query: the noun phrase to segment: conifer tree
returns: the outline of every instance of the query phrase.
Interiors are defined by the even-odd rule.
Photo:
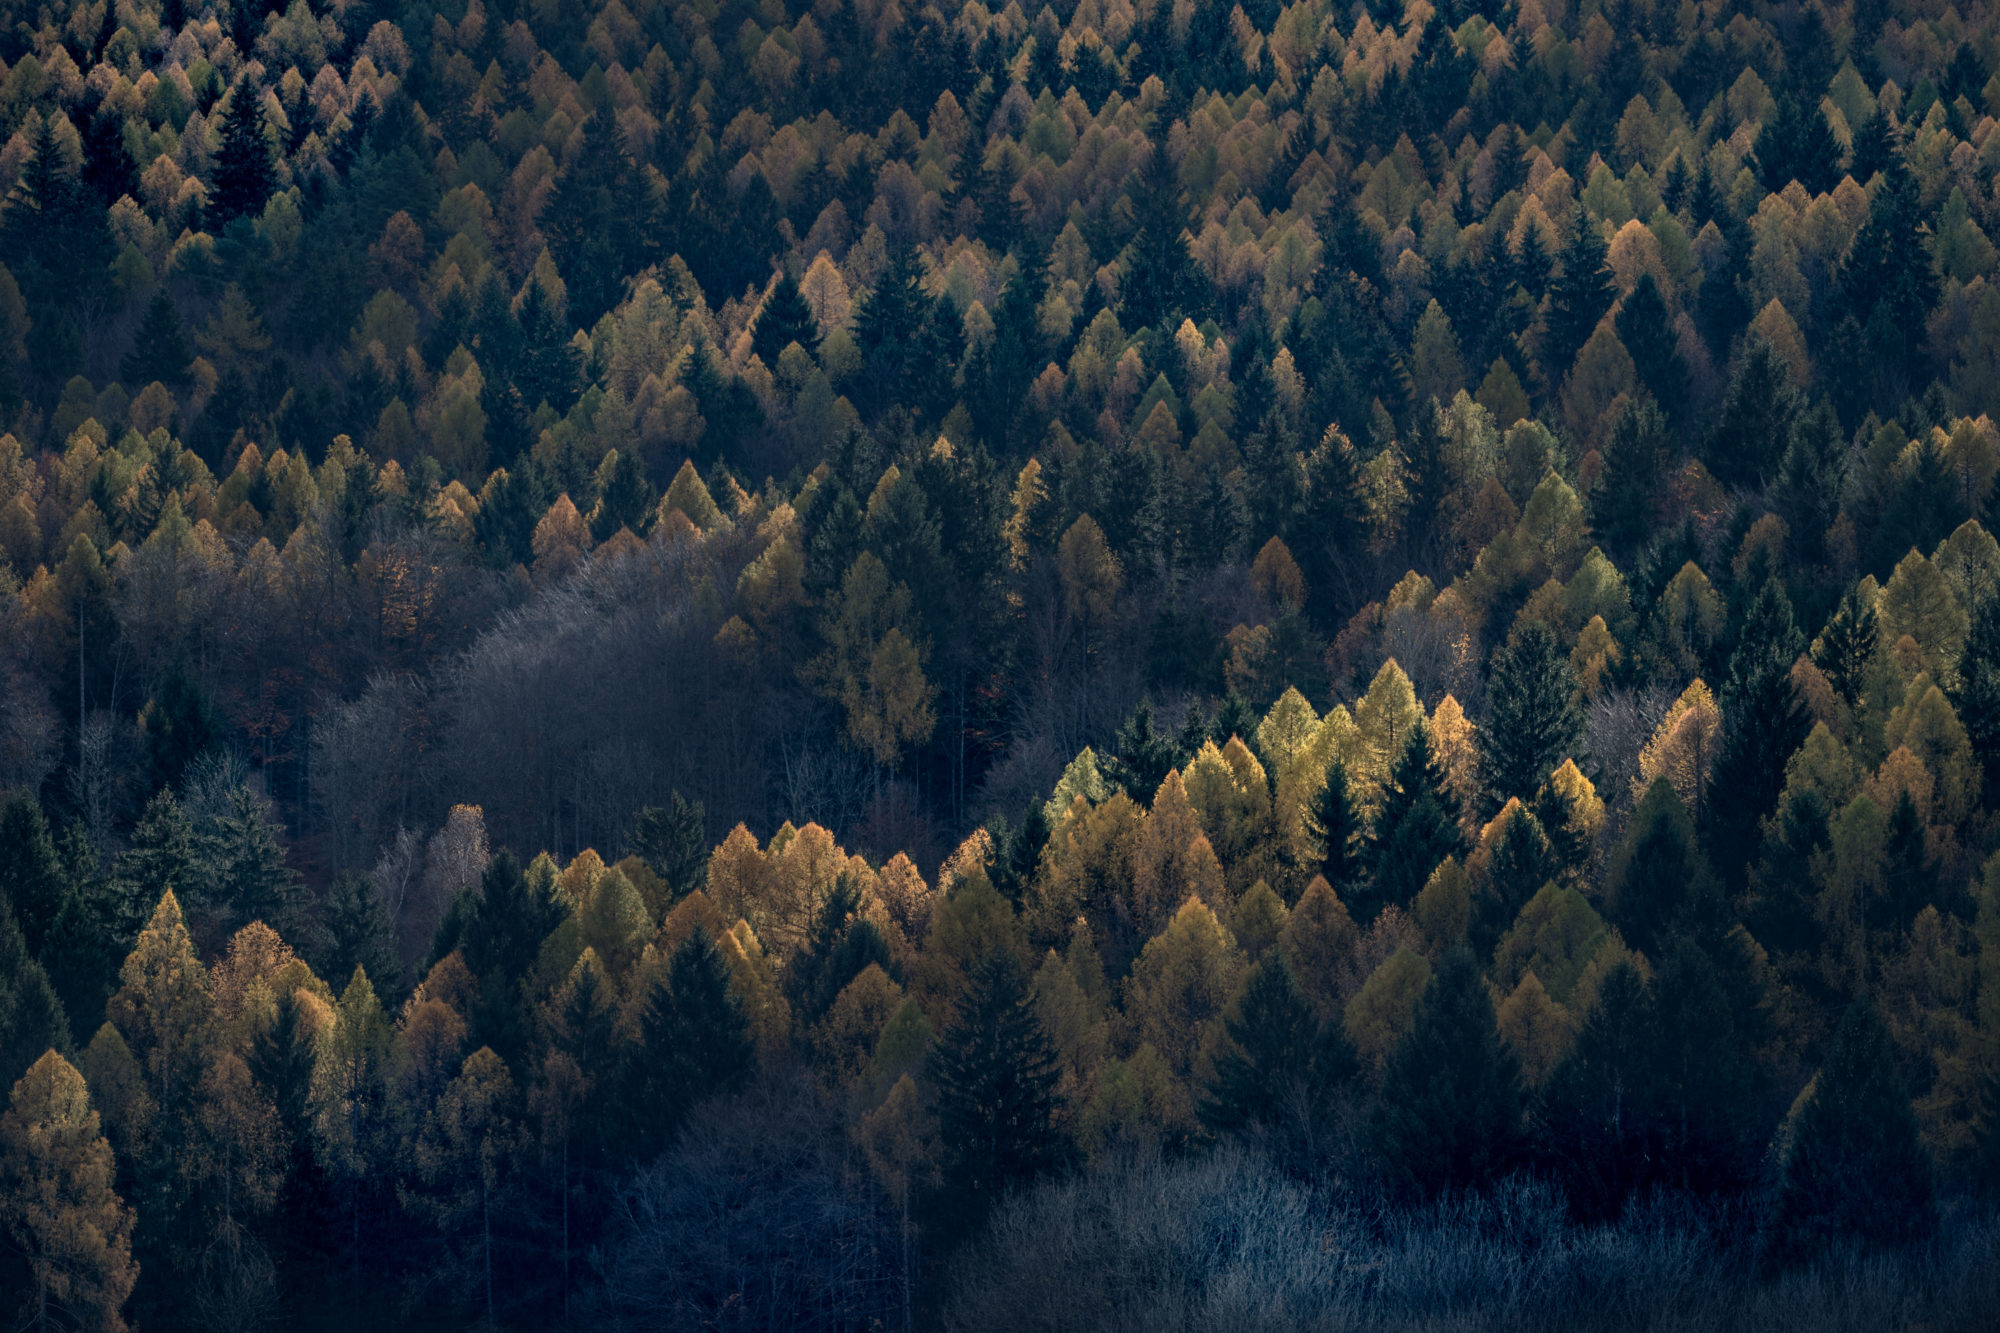
[[[1710,888],[1708,868],[1698,849],[1692,819],[1671,783],[1660,777],[1645,791],[1630,819],[1623,839],[1613,856],[1607,880],[1607,913],[1633,947],[1652,956],[1674,928],[1683,924],[1692,908]]]
[[[291,870],[270,818],[268,805],[248,787],[240,785],[228,793],[226,809],[213,816],[198,837],[198,855],[205,868],[206,893],[216,905],[238,922],[264,921],[282,934],[297,934],[300,883],[297,874]]]
[[[1139,169],[1131,190],[1138,228],[1126,252],[1126,270],[1120,285],[1120,321],[1128,330],[1168,324],[1174,315],[1201,316],[1207,304],[1207,280],[1192,258],[1186,239],[1187,216],[1174,163],[1168,155],[1165,137],[1158,137],[1146,162]]]
[[[1771,1125],[1763,1118],[1763,1074],[1755,1054],[1762,1004],[1744,970],[1741,935],[1710,941],[1706,948],[1689,933],[1654,951],[1662,961],[1653,987],[1655,1024],[1650,1046],[1661,1119],[1662,1163],[1666,1181],[1677,1187],[1703,1193],[1734,1192],[1754,1182],[1760,1152]]]
[[[1793,427],[1803,406],[1784,359],[1766,339],[1754,333],[1746,337],[1714,428],[1708,434],[1700,457],[1709,470],[1724,485],[1758,486],[1779,471],[1781,458],[1788,453]]]
[[[1846,476],[1847,450],[1833,409],[1824,402],[1795,416],[1779,462],[1772,497],[1773,510],[1787,523],[1789,542],[1805,562],[1818,563],[1827,555],[1827,535],[1838,515]]]
[[[1850,1237],[1877,1244],[1898,1244],[1921,1238],[1932,1228],[1933,1168],[1919,1140],[1916,1119],[1898,1077],[1896,1056],[1872,1000],[1856,999],[1841,1020],[1792,1130],[1777,1197],[1773,1229],[1774,1248],[1781,1257],[1809,1258],[1830,1242]]]
[[[132,348],[124,356],[120,365],[122,379],[135,391],[157,381],[173,389],[187,384],[194,353],[187,344],[176,306],[163,290],[154,294],[139,325]]]
[[[1650,271],[1642,272],[1632,292],[1622,300],[1615,322],[1618,337],[1631,355],[1640,383],[1651,393],[1669,419],[1678,422],[1689,409],[1689,373],[1676,345],[1671,314]]]
[[[0,910],[10,907],[31,954],[40,957],[63,901],[67,880],[39,802],[26,793],[16,792],[0,804]]]
[[[1113,743],[1115,758],[1105,762],[1106,777],[1123,788],[1136,799],[1150,799],[1182,756],[1172,737],[1158,729],[1151,700],[1143,697],[1132,714],[1120,728]]]
[[[982,1217],[1008,1190],[1027,1183],[1057,1162],[1054,1126],[1058,1072],[1054,1051],[1035,1011],[1024,971],[1010,950],[988,952],[976,962],[931,1055],[930,1072],[937,1089],[937,1115],[945,1153],[944,1186],[951,1211],[962,1220]]]
[[[1865,596],[1858,587],[1846,593],[1813,648],[1814,660],[1841,697],[1850,703],[1860,702],[1866,672],[1874,660],[1880,641],[1874,600]]]
[[[1657,1178],[1660,1166],[1657,1081],[1652,1050],[1655,1026],[1648,986],[1632,963],[1623,960],[1607,972],[1599,986],[1597,1002],[1586,1018],[1570,1053],[1556,1069],[1535,1106],[1537,1150],[1561,1178],[1573,1210],[1584,1220],[1611,1221],[1620,1214],[1626,1201]]]
[[[1544,374],[1552,386],[1560,383],[1616,296],[1613,276],[1606,261],[1607,247],[1598,225],[1585,208],[1578,207],[1574,212],[1561,254],[1559,271],[1551,283],[1546,328],[1540,359]]]
[[[702,802],[690,801],[674,790],[666,807],[648,807],[638,812],[631,848],[667,886],[670,901],[677,901],[706,883],[708,852],[705,839],[705,812]]]
[[[31,955],[10,911],[0,902],[0,1081],[17,1077],[45,1050],[70,1050],[70,1031],[64,1008],[41,962]]]
[[[133,1215],[114,1190],[114,1163],[83,1077],[60,1055],[50,1049],[13,1085],[9,1108],[0,1118],[0,1225],[23,1262],[27,1279],[13,1290],[21,1327],[39,1330],[68,1327],[120,1333],[126,1328],[122,1312],[139,1275],[131,1254]]]
[[[679,946],[665,971],[655,981],[640,1016],[644,1069],[640,1082],[646,1090],[645,1102],[664,1131],[662,1142],[671,1142],[690,1108],[701,1099],[739,1090],[753,1071],[755,1052],[742,1008],[730,989],[728,968],[713,940],[699,927]]]
[[[1413,1024],[1385,1064],[1380,1105],[1372,1123],[1372,1135],[1389,1178],[1401,1189],[1424,1197],[1487,1185],[1516,1162],[1522,1149],[1522,1099],[1518,1061],[1499,1034],[1490,995],[1472,953],[1456,947],[1443,957],[1417,1004]]]
[[[1763,123],[1752,151],[1766,190],[1779,192],[1796,179],[1811,197],[1826,193],[1840,182],[1840,147],[1816,100],[1790,95],[1779,99],[1775,113]]]
[[[326,941],[321,974],[334,977],[351,975],[357,967],[364,969],[385,994],[401,993],[401,964],[396,952],[394,926],[371,877],[352,873],[337,878],[322,903]]]
[[[267,135],[260,91],[246,76],[239,79],[230,96],[211,173],[206,213],[207,224],[217,232],[239,218],[260,216],[278,183]]]
[[[816,354],[820,343],[820,332],[813,312],[801,293],[797,282],[787,270],[780,278],[766,298],[757,318],[753,333],[752,350],[775,375],[779,356],[788,345],[796,342],[810,355]]]
[[[1370,921],[1383,906],[1408,906],[1442,859],[1463,853],[1463,837],[1453,810],[1448,777],[1432,751],[1427,726],[1420,719],[1411,727],[1406,744],[1387,782],[1368,848],[1372,881],[1367,897],[1357,897],[1357,920]]]
[[[529,879],[512,853],[503,849],[488,862],[461,939],[452,946],[461,949],[468,968],[480,983],[478,1011],[474,1017],[474,1039],[506,1055],[524,1050],[529,1034],[521,987],[545,941],[567,915],[567,908],[555,897],[550,884]]]
[[[1721,703],[1724,721],[1722,742],[1711,780],[1723,798],[1711,804],[1710,854],[1738,888],[1759,843],[1761,822],[1772,812],[1785,781],[1785,765],[1810,732],[1810,721],[1790,674],[1804,643],[1793,622],[1790,601],[1774,577],[1759,590],[1748,611],[1730,665]]]
[[[1530,800],[1564,759],[1579,759],[1584,729],[1577,703],[1577,685],[1567,652],[1551,630],[1537,621],[1522,626],[1510,642],[1494,656],[1488,704],[1488,720],[1479,733],[1481,767],[1489,810],[1497,810],[1510,796]]]
[[[1198,1110],[1204,1126],[1216,1134],[1240,1133],[1261,1128],[1276,1134],[1287,1150],[1310,1160],[1340,1091],[1359,1069],[1354,1049],[1338,1016],[1322,1021],[1297,984],[1289,959],[1276,952],[1251,971],[1236,1005],[1223,1021],[1228,1042],[1215,1060],[1214,1073]]]
[[[1630,401],[1614,423],[1603,452],[1604,470],[1593,504],[1593,521],[1608,554],[1627,562],[1640,553],[1654,533],[1654,515],[1672,460],[1672,445],[1667,432],[1667,421],[1657,404],[1649,401]]]
[[[1492,854],[1485,889],[1475,901],[1473,940],[1482,953],[1490,950],[1537,892],[1558,873],[1559,868],[1552,845],[1539,819],[1525,807],[1517,807],[1506,823]]]
[[[1312,833],[1320,849],[1318,872],[1337,893],[1353,894],[1363,871],[1366,837],[1365,822],[1351,791],[1344,762],[1337,757],[1329,762],[1324,783],[1314,799],[1309,812]]]

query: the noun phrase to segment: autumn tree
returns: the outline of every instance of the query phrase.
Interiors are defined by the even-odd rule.
[[[70,1327],[120,1333],[127,1327],[122,1312],[139,1274],[130,1252],[134,1215],[114,1191],[112,1150],[101,1133],[83,1076],[53,1049],[42,1056],[13,1087],[8,1110],[0,1118],[0,1224],[13,1245],[25,1279],[13,1287],[20,1299],[20,1326],[37,1331]]]

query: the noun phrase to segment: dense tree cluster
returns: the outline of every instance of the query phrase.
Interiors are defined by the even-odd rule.
[[[1231,1139],[1287,1180],[1377,1191],[1415,1207],[1533,1177],[1583,1226],[1666,1194],[1737,1219],[1734,1238],[1780,1269],[1846,1244],[1919,1245],[2000,1187],[2000,227],[2000,48],[1978,7],[1529,0],[1510,6],[1068,0],[1056,5],[450,0],[437,4],[0,0],[0,1093],[0,1286],[32,1323],[222,1327],[409,1318],[859,1326],[944,1317],[950,1282],[1025,1188],[1153,1151],[1183,1163]]]

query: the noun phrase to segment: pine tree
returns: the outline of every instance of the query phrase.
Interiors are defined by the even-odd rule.
[[[629,273],[644,266],[644,231],[646,185],[627,156],[620,127],[608,108],[589,115],[583,123],[581,145],[564,166],[541,217],[551,254],[566,280],[571,316],[586,329],[624,297]],[[775,371],[775,358],[767,358],[767,364]]]
[[[1982,804],[1991,806],[2000,790],[2000,592],[1989,591],[1974,607],[1964,653],[1960,654],[1959,680],[1952,694],[1952,703],[1964,727],[1981,770],[1983,784]]]
[[[1487,1185],[1517,1162],[1522,1149],[1522,1098],[1518,1060],[1500,1036],[1487,986],[1470,951],[1458,947],[1445,954],[1418,1002],[1411,1028],[1392,1052],[1384,1068],[1381,1102],[1370,1128],[1389,1180],[1404,1190],[1424,1197]]]
[[[120,1333],[126,1328],[122,1313],[139,1273],[131,1255],[133,1215],[114,1191],[114,1163],[82,1075],[51,1049],[13,1086],[9,1108],[0,1118],[0,1224],[25,1264],[27,1281],[18,1287],[20,1326],[40,1330],[65,1326]]]
[[[521,982],[528,975],[545,942],[568,915],[568,908],[554,893],[552,883],[528,878],[511,852],[503,849],[489,861],[457,947],[480,987],[472,1034],[479,1044],[491,1046],[505,1058],[524,1052],[529,1035]]]
[[[1578,688],[1567,652],[1548,626],[1531,621],[1520,628],[1510,643],[1495,654],[1489,691],[1489,719],[1479,732],[1481,766],[1489,810],[1497,810],[1510,797],[1530,800],[1564,759],[1580,759],[1584,726],[1577,704]]]
[[[1785,781],[1785,766],[1811,730],[1811,722],[1791,678],[1791,669],[1805,643],[1793,623],[1791,604],[1776,578],[1768,580],[1752,602],[1730,663],[1721,703],[1724,719],[1723,736],[1711,782],[1726,797],[1711,806],[1710,854],[1738,888],[1759,843],[1761,822],[1773,811]]]
[[[1801,410],[1800,394],[1792,387],[1789,368],[1780,354],[1762,336],[1748,335],[1732,376],[1717,422],[1708,435],[1701,457],[1711,473],[1724,485],[1759,486],[1778,472],[1782,458],[1789,454],[1793,428]]]
[[[1561,255],[1559,272],[1550,284],[1549,303],[1540,360],[1545,377],[1552,387],[1562,382],[1582,347],[1615,299],[1614,280],[1606,259],[1608,249],[1595,221],[1584,207],[1575,210]]]
[[[206,220],[210,229],[218,232],[238,218],[258,218],[276,189],[277,175],[266,133],[261,93],[246,77],[239,79],[229,98],[209,184]]]
[[[1848,1007],[1791,1133],[1790,1149],[1784,1161],[1773,1226],[1775,1250],[1783,1257],[1809,1258],[1828,1243],[1850,1237],[1877,1244],[1899,1244],[1920,1238],[1932,1228],[1932,1166],[1919,1140],[1916,1119],[1897,1076],[1897,1057],[1872,1002],[1864,996]]]
[[[177,310],[172,300],[162,291],[154,293],[136,333],[134,344],[121,360],[121,377],[128,385],[137,390],[156,381],[177,389],[188,382],[193,353],[187,344]]]
[[[691,1107],[700,1100],[740,1089],[754,1070],[755,1052],[744,1013],[730,989],[728,967],[704,929],[698,928],[679,946],[664,974],[656,979],[641,1012],[645,1099],[664,1130],[664,1142],[671,1142]]]
[[[54,128],[59,111],[42,117],[31,141],[31,154],[23,165],[0,219],[0,235],[9,268],[21,285],[23,295],[38,307],[35,317],[38,346],[30,349],[31,359],[45,363],[53,342],[75,333],[74,325],[58,325],[57,310],[102,287],[113,252],[104,209],[81,179],[68,169],[66,156]],[[65,337],[52,338],[60,327]]]
[[[1366,841],[1366,828],[1362,813],[1354,799],[1343,761],[1337,757],[1329,762],[1324,783],[1314,799],[1309,814],[1312,833],[1320,849],[1318,872],[1337,893],[1352,894],[1362,874]]]
[[[1105,763],[1105,777],[1115,782],[1136,800],[1149,800],[1181,757],[1172,737],[1158,730],[1153,706],[1149,698],[1142,698],[1132,714],[1117,732],[1112,748],[1116,756]]]
[[[1492,853],[1485,889],[1475,898],[1474,943],[1482,953],[1489,952],[1531,899],[1558,874],[1559,866],[1549,839],[1538,817],[1522,806],[1508,820]]]
[[[121,196],[130,195],[136,197],[139,191],[138,173],[124,140],[124,120],[108,107],[89,119],[82,134],[83,163],[82,180],[103,207],[111,207]],[[107,10],[106,21],[113,21],[114,14]]]
[[[1452,806],[1448,777],[1432,750],[1427,726],[1420,720],[1411,728],[1405,746],[1390,776],[1369,844],[1372,885],[1365,899],[1357,895],[1357,921],[1370,921],[1383,906],[1408,906],[1442,859],[1463,853],[1463,837]]]
[[[1034,1009],[1026,975],[1013,953],[1000,948],[977,960],[931,1055],[930,1072],[936,1086],[937,1115],[945,1154],[944,1187],[952,1212],[961,1219],[980,1219],[1009,1189],[1027,1183],[1056,1163],[1058,1151],[1054,1125],[1058,1071],[1053,1049]]]
[[[801,293],[797,282],[787,270],[781,277],[765,300],[754,325],[752,350],[775,375],[779,357],[788,344],[797,343],[810,355],[816,355],[820,344],[820,332],[813,312]]]
[[[1198,1110],[1204,1126],[1215,1134],[1243,1133],[1260,1128],[1276,1134],[1289,1151],[1310,1160],[1340,1090],[1354,1077],[1358,1067],[1355,1052],[1337,1015],[1322,1021],[1300,988],[1286,956],[1276,952],[1252,970],[1235,1005],[1223,1022],[1228,1041],[1214,1061],[1214,1072]]]

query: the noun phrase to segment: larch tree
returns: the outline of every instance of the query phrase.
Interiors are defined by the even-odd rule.
[[[36,1332],[73,1327],[100,1333],[124,1333],[123,1308],[137,1281],[138,1267],[130,1255],[134,1215],[115,1192],[112,1150],[102,1134],[83,1076],[52,1049],[41,1057],[13,1087],[9,1108],[0,1118],[0,1223],[26,1271],[20,1287],[19,1326]]]

